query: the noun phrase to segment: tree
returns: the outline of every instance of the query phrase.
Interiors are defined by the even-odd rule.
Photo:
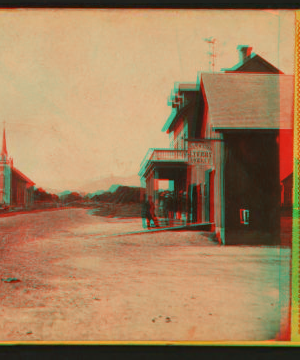
[[[72,193],[65,195],[61,196],[61,199],[63,203],[69,203],[79,201],[81,202],[83,199],[83,198],[80,194],[76,192],[72,192]]]
[[[46,192],[44,189],[40,188],[34,190],[34,202],[40,203],[41,202],[56,202],[60,199],[59,198],[57,195]]]

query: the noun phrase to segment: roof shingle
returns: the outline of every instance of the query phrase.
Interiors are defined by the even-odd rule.
[[[200,75],[202,80],[208,104],[209,118],[210,126],[215,129],[220,128],[231,128],[276,129],[283,128],[288,129],[292,128],[293,120],[294,82],[294,77],[289,75],[252,74],[244,73],[204,73]]]

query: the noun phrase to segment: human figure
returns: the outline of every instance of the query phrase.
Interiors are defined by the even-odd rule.
[[[149,201],[145,198],[142,204],[142,208],[141,213],[143,229],[147,227],[147,220],[149,216],[150,210],[150,205]]]
[[[149,230],[150,228],[150,222],[152,219],[153,223],[154,221],[155,227],[159,227],[158,219],[157,218],[155,214],[155,206],[152,200],[152,198],[153,197],[149,196],[149,216],[147,218],[147,225]]]
[[[148,201],[146,198],[142,206],[142,211],[141,215],[142,217],[143,227],[146,228],[146,226],[149,230],[151,227],[151,220],[153,221],[156,227],[159,227],[158,221],[155,215],[154,209],[154,205],[150,196]]]
[[[174,216],[174,201],[172,196],[168,196],[166,205],[167,209],[168,216],[169,220],[169,225],[172,226],[173,226]]]
[[[192,214],[191,210],[192,202],[190,196],[188,196],[187,201],[187,206],[186,213],[187,223],[190,223],[191,221],[191,214]],[[190,193],[189,191],[188,195]]]
[[[165,225],[167,226],[169,225],[169,221],[168,206],[168,198],[165,198],[163,201],[163,216]]]

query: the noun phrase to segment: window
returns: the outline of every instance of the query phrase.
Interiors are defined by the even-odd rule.
[[[186,150],[188,146],[187,141],[184,141],[186,139],[188,139],[188,122],[187,118],[185,118],[184,123],[183,135],[183,148]]]

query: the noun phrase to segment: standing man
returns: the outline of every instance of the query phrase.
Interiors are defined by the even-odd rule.
[[[151,227],[151,220],[153,221],[156,227],[159,227],[159,224],[157,219],[155,215],[154,206],[151,196],[149,196],[149,200],[145,199],[142,206],[142,211],[141,215],[142,217],[143,227],[146,228],[146,226],[149,230]],[[147,226],[146,224],[147,222]]]
[[[141,212],[142,222],[143,228],[150,227],[149,220],[148,220],[150,212],[150,204],[148,200],[147,199],[146,194],[144,200],[142,204],[142,208]],[[146,221],[147,219],[147,223],[146,225]],[[147,225],[148,223],[148,227]]]
[[[167,209],[169,221],[169,225],[172,226],[174,225],[174,200],[172,194],[170,194],[167,199]]]
[[[152,200],[152,198],[153,197],[149,196],[149,201],[150,207],[149,216],[150,214],[149,218],[148,229],[150,228],[150,220],[154,221],[155,227],[159,227],[159,223],[157,218],[155,214],[155,206]]]

